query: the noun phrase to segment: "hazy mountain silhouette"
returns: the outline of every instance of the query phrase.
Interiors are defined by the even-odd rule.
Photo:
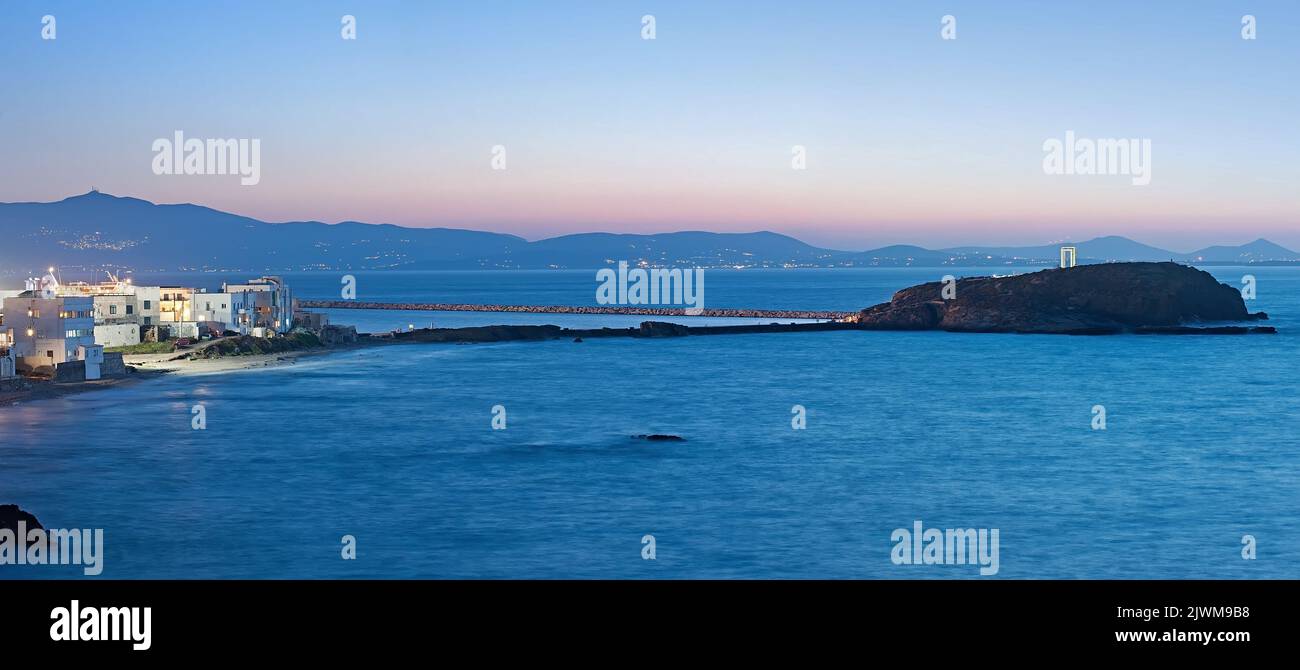
[[[1014,258],[1053,259],[1059,260],[1061,246],[1069,244],[1076,247],[1078,260],[1103,261],[1157,261],[1178,260],[1186,255],[1146,245],[1120,236],[1106,236],[1076,243],[1064,242],[1056,244],[1025,247],[961,247],[945,250],[973,255],[989,255]]]
[[[1284,259],[1292,259],[1296,257],[1296,253],[1269,241],[1264,239],[1258,239],[1247,244],[1239,246],[1212,246],[1187,254],[1188,259],[1194,261],[1210,261],[1219,262],[1248,263]]]
[[[819,248],[774,232],[724,233],[689,231],[658,234],[580,233],[530,242],[513,235],[448,228],[412,228],[386,224],[301,222],[269,223],[192,204],[163,205],[94,191],[51,203],[0,203],[0,271],[10,274],[33,272],[52,264],[67,268],[123,268],[141,271],[214,270],[257,272],[295,270],[569,268],[597,268],[621,261],[665,266],[822,267],[1054,264],[1059,257],[1059,244],[1019,247],[961,247],[933,250],[907,244],[859,252]],[[1242,246],[1215,246],[1185,254],[1159,249],[1115,235],[1076,243],[1080,262],[1176,260],[1198,262],[1247,263],[1300,260],[1299,254],[1262,239]]]

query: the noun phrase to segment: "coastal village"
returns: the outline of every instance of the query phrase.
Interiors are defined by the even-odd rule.
[[[83,385],[123,377],[146,368],[162,372],[182,361],[286,352],[343,345],[429,342],[462,343],[617,337],[670,337],[692,335],[849,330],[927,330],[1075,334],[1275,334],[1270,326],[1188,326],[1185,321],[1244,321],[1268,319],[1266,313],[1248,313],[1241,294],[1202,270],[1175,263],[1114,263],[1077,267],[1074,247],[1061,248],[1061,268],[1026,274],[958,279],[949,277],[896,292],[890,301],[853,313],[780,310],[711,310],[714,316],[804,319],[812,322],[693,326],[647,320],[635,328],[568,329],[557,326],[505,325],[415,329],[359,336],[354,327],[330,325],[326,314],[306,311],[301,307],[546,312],[582,314],[612,313],[676,316],[681,308],[528,306],[368,303],[296,300],[281,276],[263,276],[240,283],[222,283],[220,292],[184,286],[146,286],[109,274],[108,281],[60,283],[52,267],[43,277],[26,279],[25,289],[0,292],[0,391],[26,391],[34,385]],[[1128,299],[1134,295],[1170,296],[1156,305]],[[1091,310],[1055,308],[1066,303],[1092,306]]]
[[[318,332],[329,325],[325,315],[299,310],[287,284],[280,277],[264,276],[241,283],[223,283],[219,292],[184,286],[147,286],[109,274],[107,281],[60,283],[52,267],[43,277],[27,279],[23,290],[0,290],[0,384],[10,385],[26,381],[83,382],[124,376],[129,372],[122,356],[142,349],[169,350],[226,337],[278,338],[300,327]]]

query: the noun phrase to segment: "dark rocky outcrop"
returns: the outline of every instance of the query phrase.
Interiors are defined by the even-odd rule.
[[[1200,332],[1183,326],[1188,323],[1211,321],[1244,321],[1268,318],[1264,313],[1249,314],[1239,291],[1216,280],[1211,274],[1193,267],[1169,263],[1115,263],[1046,270],[1008,277],[981,277],[956,280],[954,299],[943,300],[944,282],[932,282],[897,291],[890,301],[864,310],[850,320],[867,330],[942,330],[958,332],[1008,332],[1097,334],[1134,331],[1145,327],[1149,333]],[[1272,329],[1246,329],[1242,332],[1266,332]],[[1185,327],[1175,332],[1160,328]]]
[[[633,328],[567,329],[552,325],[502,325],[456,328],[429,328],[372,336],[363,339],[371,343],[431,342],[458,343],[481,343],[511,341],[535,341],[567,338],[576,341],[591,339],[616,337],[651,338],[681,337],[691,335],[711,335],[798,332],[814,332],[856,330],[858,326],[850,322],[833,321],[809,323],[763,324],[720,326],[686,326],[673,323],[647,321]]]
[[[233,356],[263,355],[319,348],[325,346],[317,334],[304,330],[297,330],[288,334],[270,338],[260,338],[247,335],[225,338],[214,342],[202,348],[180,355],[177,359],[212,359]]]
[[[25,530],[30,531],[34,529],[43,529],[43,527],[34,515],[23,510],[14,504],[5,504],[0,506],[0,529],[6,529],[16,534],[18,533],[18,525],[20,521],[25,523]]]
[[[645,321],[640,324],[639,331],[639,336],[644,337],[674,337],[683,336],[689,334],[691,330],[688,326],[672,323],[665,322]]]
[[[388,337],[395,342],[490,342],[532,340],[545,340],[568,336],[573,338],[573,332],[554,325],[490,325],[459,328],[429,328],[395,332]]]
[[[551,325],[505,325],[419,329],[361,338],[369,343],[430,342],[459,343],[550,340],[565,337],[574,341],[608,337],[665,338],[691,336],[867,330],[944,330],[958,332],[998,332],[1100,335],[1123,333],[1154,334],[1252,334],[1276,332],[1272,327],[1214,324],[1203,328],[1186,325],[1201,322],[1247,321],[1267,319],[1264,313],[1249,314],[1239,291],[1199,269],[1174,263],[1141,262],[1078,266],[1006,277],[981,277],[956,280],[956,298],[943,300],[944,282],[933,282],[901,290],[889,301],[837,321],[696,326],[646,320],[634,328],[569,329]]]

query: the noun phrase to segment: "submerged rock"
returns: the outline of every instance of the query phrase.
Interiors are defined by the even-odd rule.
[[[633,436],[633,439],[641,439],[651,441],[671,441],[678,442],[685,441],[685,439],[677,435],[663,434],[642,434]]]
[[[949,299],[944,299],[944,282],[933,282],[904,289],[894,294],[891,301],[865,309],[849,320],[868,330],[942,330],[960,332],[1000,332],[1105,334],[1147,328],[1153,333],[1163,332],[1158,328],[1182,326],[1190,322],[1266,320],[1266,313],[1249,314],[1239,291],[1219,282],[1206,271],[1171,262],[1155,262],[1098,264],[1046,270],[1008,277],[978,277],[957,280]],[[1198,332],[1192,329],[1168,332]]]

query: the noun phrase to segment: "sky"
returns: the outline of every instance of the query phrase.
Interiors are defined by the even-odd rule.
[[[1034,244],[1118,234],[1179,251],[1264,238],[1299,249],[1300,4],[1291,0],[1190,0],[1178,3],[1086,2],[817,2],[604,0],[531,2],[475,1],[78,2],[7,0],[0,7],[0,201],[53,201],[91,189],[160,202],[192,202],[265,220],[359,221],[493,230],[535,239],[574,232],[777,231],[835,249],[864,249],[886,245]],[[155,175],[153,144],[180,131],[190,138],[259,139],[261,181],[246,187],[236,175]],[[1148,139],[1151,183],[1136,187],[1126,175],[1045,174],[1044,143],[1069,131],[1079,137]],[[1244,14],[1256,16],[1256,40],[1241,39]],[[342,39],[342,16],[356,18],[356,40]],[[955,18],[956,39],[942,39],[943,16]],[[41,39],[45,15],[55,17],[55,40]],[[644,15],[654,16],[655,40],[642,39]],[[796,145],[805,148],[805,170],[791,167]],[[505,170],[493,169],[493,148],[505,148]]]

